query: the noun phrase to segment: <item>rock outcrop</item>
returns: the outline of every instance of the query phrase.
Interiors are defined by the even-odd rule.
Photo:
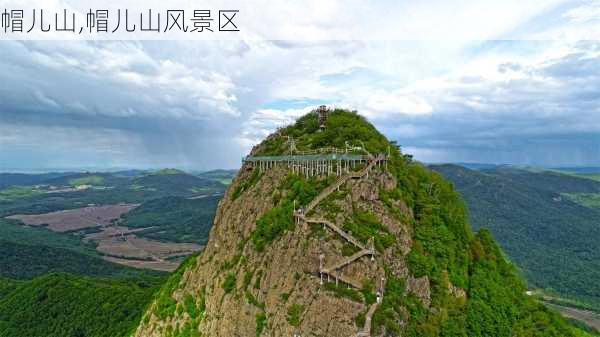
[[[435,336],[443,331],[453,336],[466,336],[472,328],[482,336],[503,335],[505,326],[511,326],[518,331],[526,331],[527,327],[519,327],[516,318],[535,313],[536,306],[520,300],[523,287],[511,266],[505,261],[488,233],[474,235],[467,224],[464,207],[450,185],[407,157],[356,113],[336,109],[329,117],[325,129],[320,128],[315,113],[302,117],[295,125],[279,130],[253,149],[252,156],[282,156],[293,150],[320,153],[319,148],[327,146],[328,151],[364,150],[366,160],[350,161],[342,168],[331,170],[332,160],[318,156],[306,174],[290,169],[290,160],[260,164],[245,163],[220,202],[206,249],[172,276],[144,316],[134,336],[145,337],[208,336],[212,337],[309,336],[335,337],[420,335]],[[482,307],[487,314],[506,320],[495,324],[478,323],[478,313]]]
[[[249,240],[258,218],[274,206],[272,196],[278,192],[278,187],[288,174],[286,168],[276,168],[264,172],[258,182],[233,201],[232,194],[240,184],[250,178],[252,171],[242,169],[220,203],[207,246],[199,257],[195,267],[185,271],[181,280],[181,286],[172,296],[181,303],[187,294],[197,295],[204,291],[205,315],[198,328],[207,336],[255,336],[257,326],[256,317],[264,313],[267,318],[262,336],[293,336],[295,332],[305,336],[353,336],[363,328],[354,319],[369,308],[363,301],[339,295],[337,290],[329,290],[320,284],[319,271],[319,255],[324,255],[324,265],[334,264],[344,258],[342,252],[346,243],[332,231],[324,230],[321,225],[299,224],[261,252],[256,251]],[[349,181],[339,190],[347,195],[331,201],[335,208],[339,210],[331,221],[341,228],[355,209],[368,210],[397,237],[400,244],[384,249],[381,253],[382,257],[373,262],[367,255],[343,269],[343,276],[358,284],[371,280],[379,280],[385,276],[384,266],[388,266],[397,275],[409,275],[408,271],[401,257],[408,252],[411,239],[410,228],[387,210],[379,198],[379,190],[395,188],[393,178],[387,172],[380,170],[372,173],[369,178]],[[190,317],[184,313],[178,316],[177,312],[167,320],[158,320],[150,313],[147,322],[140,327],[135,336],[161,336],[184,325]],[[290,307],[301,308],[298,322],[290,322],[288,311]],[[229,275],[234,275],[234,288],[228,292],[222,287]],[[313,217],[329,217],[328,213],[319,205],[315,210]],[[420,282],[418,291],[428,292],[426,283]]]

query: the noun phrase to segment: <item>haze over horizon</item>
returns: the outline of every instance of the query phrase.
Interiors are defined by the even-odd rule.
[[[510,1],[483,9],[474,1],[467,1],[455,10],[457,14],[473,13],[486,38],[470,41],[460,34],[476,22],[454,22],[441,2],[429,4],[431,23],[417,23],[455,32],[455,39],[436,41],[319,41],[318,35],[303,41],[238,40],[226,41],[0,41],[0,81],[7,84],[0,86],[0,171],[21,170],[140,168],[174,167],[189,170],[236,168],[251,146],[270,133],[321,104],[357,110],[416,159],[427,163],[468,162],[554,167],[575,166],[600,166],[600,42],[577,40],[577,29],[598,27],[600,23],[600,4],[592,1],[550,1],[541,6],[532,1]],[[345,6],[343,1],[334,1],[319,11],[319,29],[337,29],[326,24],[331,16],[360,17],[360,6]],[[404,4],[407,17],[395,18],[399,29],[411,24],[409,12],[421,10],[418,4]],[[538,40],[501,40],[504,35],[540,36]],[[543,39],[556,32],[567,36],[563,39]],[[490,27],[481,27],[480,21],[488,22]]]

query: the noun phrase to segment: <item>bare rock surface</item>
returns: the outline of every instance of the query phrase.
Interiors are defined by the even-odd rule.
[[[186,270],[172,295],[177,307],[184,307],[185,297],[190,294],[195,298],[204,293],[205,312],[196,329],[204,336],[219,337],[256,336],[258,316],[265,315],[266,319],[261,336],[287,337],[299,332],[302,336],[353,336],[363,328],[356,325],[355,318],[369,308],[365,303],[338,296],[319,283],[319,255],[323,254],[325,266],[344,260],[341,251],[346,242],[338,235],[327,229],[322,237],[313,234],[314,228],[305,223],[296,225],[295,229],[268,245],[264,251],[258,252],[248,240],[259,217],[273,207],[273,194],[289,172],[282,167],[266,171],[255,185],[234,198],[233,194],[237,186],[250,177],[251,171],[243,168],[226,193],[219,205],[207,245],[193,268]],[[407,280],[407,291],[414,293],[425,305],[429,305],[430,290],[427,278],[413,278],[408,271],[404,258],[411,246],[411,230],[379,200],[380,191],[394,188],[396,183],[390,174],[378,168],[367,178],[348,181],[341,189],[348,195],[334,201],[340,210],[333,220],[339,228],[351,219],[353,210],[357,208],[370,211],[396,238],[396,244],[382,252],[374,260],[365,255],[343,269],[343,276],[359,284],[367,280],[379,280],[385,275],[384,266]],[[189,314],[183,309],[168,317],[159,318],[151,308],[136,332],[136,337],[151,337],[166,336],[190,322]],[[299,320],[291,323],[288,313],[291,307],[300,308]],[[226,293],[223,286],[227,277],[236,279],[234,289]],[[326,217],[326,211],[317,206],[315,217]],[[408,218],[412,216],[405,206],[399,210]]]

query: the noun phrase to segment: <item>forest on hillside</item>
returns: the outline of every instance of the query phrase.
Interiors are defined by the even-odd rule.
[[[454,184],[465,200],[468,207],[471,223],[475,229],[489,228],[506,253],[520,268],[532,288],[540,288],[551,294],[582,301],[600,311],[600,253],[596,248],[600,239],[600,227],[597,222],[600,217],[600,209],[575,200],[569,196],[582,194],[600,196],[600,182],[559,172],[539,170],[535,171],[504,167],[473,170],[455,165],[433,165],[433,169],[441,173]]]

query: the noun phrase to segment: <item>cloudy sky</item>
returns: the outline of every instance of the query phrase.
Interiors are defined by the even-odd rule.
[[[0,170],[96,169],[176,167],[186,169],[236,168],[250,147],[275,129],[290,122],[320,104],[355,109],[372,121],[381,131],[423,162],[470,162],[549,166],[600,166],[600,43],[597,39],[600,25],[600,1],[549,1],[543,7],[527,1],[505,1],[492,7],[462,0],[455,8],[433,2],[429,8],[412,1],[386,14],[385,2],[379,3],[378,18],[361,21],[366,1],[306,1],[311,16],[294,16],[284,3],[271,8],[292,14],[279,22],[287,39],[272,40],[270,34],[256,35],[240,34],[240,39],[207,41],[0,41]],[[366,35],[364,30],[343,37],[358,23],[369,23],[376,31],[403,31],[399,36]],[[408,39],[405,32],[420,31],[416,39]],[[339,25],[331,17],[343,17]]]

